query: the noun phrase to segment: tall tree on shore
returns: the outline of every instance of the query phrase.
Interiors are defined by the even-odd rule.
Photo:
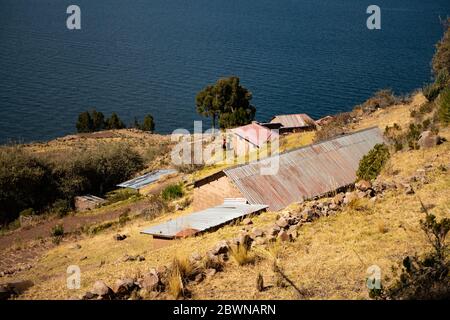
[[[212,118],[212,125],[214,129],[216,124],[216,119],[220,112],[220,108],[217,104],[217,101],[215,91],[215,86],[209,85],[198,93],[196,97],[196,109],[199,114],[203,116]]]
[[[217,116],[219,119],[219,126],[224,129],[227,128],[243,125],[252,121],[255,117],[256,109],[250,102],[252,98],[251,92],[246,88],[240,85],[240,79],[237,77],[229,77],[227,78],[220,79],[213,85],[209,85],[197,94],[196,99],[196,108],[198,113],[207,117],[212,117],[213,123],[213,127],[215,127]]]
[[[79,114],[78,119],[76,124],[77,132],[82,133],[92,132],[93,130],[93,122],[90,113],[86,111]]]
[[[147,131],[153,132],[155,128],[155,125],[153,116],[150,114],[149,114],[145,116],[144,119],[143,123],[140,130]]]
[[[107,129],[122,129],[126,127],[125,125],[115,112],[113,112],[110,117],[107,121]]]
[[[99,131],[104,129],[105,125],[105,119],[104,114],[93,109],[91,112],[91,116],[92,120],[93,131]]]

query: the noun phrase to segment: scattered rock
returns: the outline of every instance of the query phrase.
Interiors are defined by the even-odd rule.
[[[119,241],[125,240],[127,237],[126,235],[118,234],[117,234],[113,236],[114,240]]]
[[[194,281],[194,282],[198,284],[199,283],[203,281],[204,277],[203,273],[199,273],[195,276]]]
[[[282,217],[276,221],[276,225],[281,228],[283,229],[289,226],[289,225],[288,221],[284,218]]]
[[[267,243],[267,239],[262,237],[258,237],[252,244],[261,245],[263,245]]]
[[[405,188],[405,194],[407,195],[411,195],[415,193],[415,192],[412,187],[411,185],[407,185]]]
[[[109,300],[114,298],[114,293],[112,289],[105,284],[106,283],[100,280],[99,280],[94,283],[92,290],[91,289],[92,294],[97,295],[100,299],[105,300]]]
[[[358,197],[356,193],[357,192],[347,192],[345,195],[345,197],[343,203],[346,204],[347,204],[357,199],[358,199]]]
[[[155,272],[150,272],[145,275],[144,276],[140,282],[140,287],[144,289],[148,292],[150,292],[158,289],[158,288],[160,281],[159,277],[158,276]]]
[[[228,253],[229,249],[229,244],[224,240],[223,240],[219,242],[212,251],[214,255],[220,255],[218,254]]]
[[[81,298],[83,300],[89,300],[94,299],[98,297],[97,295],[92,293],[92,292],[89,291],[85,293]]]
[[[191,253],[190,260],[193,264],[194,263],[202,260],[202,256],[197,252],[196,252],[192,254]]]
[[[254,240],[255,239],[259,237],[263,237],[264,233],[263,230],[262,230],[258,228],[253,228],[251,232],[251,236]]]
[[[371,188],[372,188],[372,183],[366,180],[359,180],[355,185],[356,189],[360,190],[361,191],[366,191]]]
[[[134,279],[130,278],[126,278],[124,279],[118,279],[115,284],[114,289],[115,294],[123,297],[128,296],[130,295],[133,290],[137,287],[134,281]]]
[[[145,257],[144,257],[141,255],[130,255],[126,254],[122,259],[123,262],[133,261],[137,261],[136,260],[140,262],[143,261],[145,261]]]
[[[253,221],[249,218],[245,218],[242,222],[243,225],[249,225],[253,224]]]
[[[333,198],[332,201],[335,205],[339,205],[343,203],[345,197],[344,193],[340,193],[336,194]]]
[[[81,245],[79,244],[75,244],[69,247],[71,249],[81,249]]]
[[[429,130],[428,130],[421,133],[418,141],[418,145],[422,148],[427,149],[425,148],[430,148],[439,144],[441,139],[440,138],[438,135],[436,135]]]
[[[89,258],[86,256],[84,256],[80,258],[80,261],[83,261]]]
[[[278,235],[278,238],[282,241],[289,241],[291,240],[290,236],[286,231],[282,230]]]
[[[210,277],[214,276],[217,272],[216,269],[210,268],[208,269],[206,269],[205,272],[206,277]]]
[[[272,226],[274,227],[269,228],[269,230],[267,232],[268,235],[271,236],[276,236],[280,231],[280,227],[277,225]]]

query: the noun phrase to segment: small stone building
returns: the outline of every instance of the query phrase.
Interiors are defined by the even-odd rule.
[[[106,202],[106,200],[102,198],[91,195],[86,195],[82,196],[79,196],[75,197],[74,201],[75,203],[75,207],[76,211],[85,211],[94,209],[100,206]]]

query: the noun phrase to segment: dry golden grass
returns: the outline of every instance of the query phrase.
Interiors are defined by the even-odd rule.
[[[242,244],[237,244],[239,245],[232,246],[230,249],[230,254],[231,258],[235,261],[238,266],[241,266],[254,263],[255,261],[255,256],[254,254],[250,252],[250,250],[247,246]]]
[[[168,277],[168,291],[171,296],[175,299],[179,298],[184,297],[185,293],[185,289],[180,270],[176,267],[171,270],[171,271]]]
[[[374,126],[378,126],[383,132],[387,125],[388,126],[392,126],[395,122],[402,127],[400,128],[406,128],[412,120],[410,114],[411,110],[412,110],[427,102],[426,98],[424,97],[422,93],[417,93],[413,98],[412,102],[409,104],[405,104],[397,105],[376,111],[370,115],[365,117],[355,125],[352,129],[356,131],[362,129]]]

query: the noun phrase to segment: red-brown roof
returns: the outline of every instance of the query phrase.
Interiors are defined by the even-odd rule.
[[[246,140],[258,147],[260,147],[265,143],[273,139],[278,135],[276,132],[269,129],[254,122],[247,125],[235,128],[231,130],[233,133]]]
[[[285,128],[298,128],[315,126],[315,121],[306,114],[288,114],[286,115],[278,115],[274,116],[270,122],[271,123],[279,123]]]

